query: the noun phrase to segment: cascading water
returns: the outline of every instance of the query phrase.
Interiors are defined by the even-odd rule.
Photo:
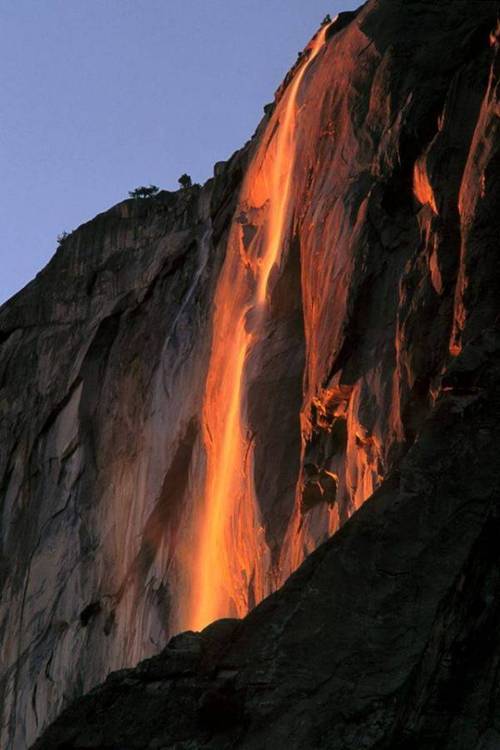
[[[310,44],[303,62],[285,92],[270,120],[247,173],[239,198],[235,221],[228,241],[227,254],[216,291],[212,346],[207,378],[202,418],[204,443],[207,461],[204,495],[193,536],[195,548],[189,573],[191,588],[186,626],[197,631],[219,617],[245,615],[252,603],[260,601],[272,588],[270,577],[270,557],[261,523],[253,482],[253,443],[246,424],[245,410],[246,382],[245,365],[253,347],[261,340],[267,314],[266,303],[272,270],[280,262],[290,223],[290,198],[295,162],[298,95],[303,77],[325,42],[327,26],[324,26]]]

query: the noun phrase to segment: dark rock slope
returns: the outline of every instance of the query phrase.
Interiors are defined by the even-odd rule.
[[[0,310],[0,584],[2,747],[25,750],[69,701],[103,680],[109,672],[151,657],[136,668],[118,672],[64,712],[36,744],[36,748],[288,748],[500,750],[499,666],[498,461],[500,344],[498,327],[500,212],[497,0],[371,0],[356,14],[344,14],[327,29],[325,44],[301,80],[288,230],[279,272],[274,272],[265,344],[257,351],[245,385],[254,452],[255,486],[271,567],[267,574],[278,583],[334,531],[281,588],[242,620],[219,621],[199,634],[177,635],[160,655],[152,657],[181,625],[191,520],[196,518],[204,463],[200,419],[211,341],[212,302],[232,227],[239,221],[249,237],[259,236],[259,218],[237,202],[241,184],[262,144],[277,130],[292,71],[253,139],[204,186],[142,202],[126,201],[71,234],[42,274]]]

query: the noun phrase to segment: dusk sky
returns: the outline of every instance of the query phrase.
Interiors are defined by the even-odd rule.
[[[57,234],[71,230],[122,199],[136,186],[151,183],[175,191],[178,177],[187,171],[197,183],[211,177],[215,161],[226,159],[250,137],[281,80],[325,15],[356,7],[360,2],[347,0],[89,0],[0,0],[0,155],[3,174],[0,189],[0,303],[22,288],[47,262],[55,250]]]

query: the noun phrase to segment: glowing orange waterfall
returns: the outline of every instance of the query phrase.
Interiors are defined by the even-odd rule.
[[[190,568],[191,588],[186,626],[198,630],[219,617],[245,615],[251,601],[259,602],[271,589],[269,579],[270,560],[253,485],[253,445],[246,423],[245,408],[246,384],[245,367],[252,348],[261,337],[266,317],[266,302],[271,272],[280,261],[289,226],[291,185],[295,166],[297,97],[305,72],[324,44],[326,31],[324,26],[309,45],[308,52],[272,116],[249,168],[241,191],[235,221],[229,237],[226,258],[216,290],[212,346],[203,409],[203,437],[206,454],[206,472],[204,496],[193,534],[193,556]],[[252,225],[256,230],[251,239],[244,238],[244,224]]]

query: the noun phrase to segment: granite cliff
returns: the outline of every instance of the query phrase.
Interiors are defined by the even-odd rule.
[[[58,748],[335,748],[493,750],[500,748],[499,664],[498,463],[500,336],[498,332],[499,138],[497,0],[371,0],[356,13],[345,13],[321,27],[285,80],[252,139],[201,187],[123,202],[72,233],[34,281],[0,309],[1,667],[2,747],[24,750],[75,699],[34,746],[39,750]]]

